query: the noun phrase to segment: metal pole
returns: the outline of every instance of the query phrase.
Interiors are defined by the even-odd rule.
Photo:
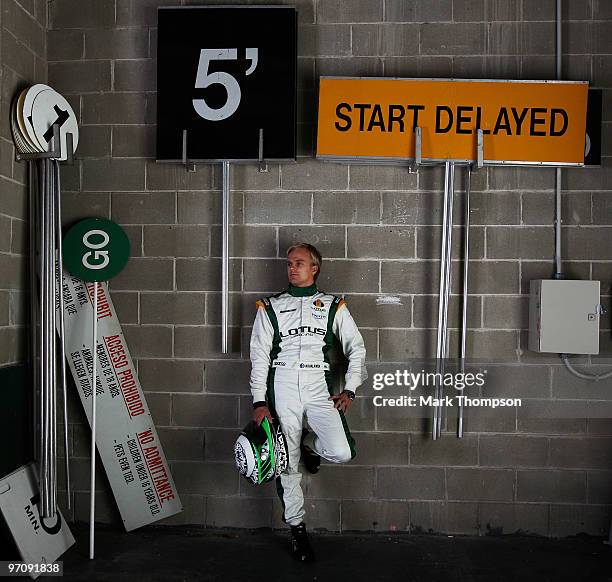
[[[36,234],[37,232],[35,170],[34,162],[28,162],[28,194],[29,216],[29,242],[30,268],[29,272],[30,282],[30,352],[32,380],[32,397],[33,425],[34,432],[33,443],[33,453],[34,459],[38,458],[37,442],[38,408],[38,399],[37,395],[39,387],[38,377],[37,348],[38,335],[37,334],[37,289]]]
[[[442,344],[441,351],[442,355],[441,366],[441,373],[444,374],[445,370],[446,360],[449,351],[448,344],[448,311],[449,307],[452,276],[452,242],[453,220],[454,192],[454,171],[455,167],[454,162],[450,162],[448,168],[448,173],[446,177],[448,202],[447,215],[446,237],[447,237],[445,250],[446,254],[445,263],[446,267],[445,278],[444,301]],[[437,410],[438,412],[438,437],[440,437],[442,427],[444,406],[439,406]],[[444,385],[442,381],[440,385],[440,398],[444,397]]]
[[[559,279],[563,277],[561,257],[562,256],[561,247],[562,208],[562,196],[561,192],[562,182],[562,177],[561,168],[556,168],[555,177],[555,278]],[[556,77],[558,81],[562,78],[562,5],[561,0],[556,0]]]
[[[229,209],[230,187],[230,163],[227,161],[223,161],[223,214],[222,237],[222,343],[222,353],[226,354],[229,352],[228,347],[228,322],[229,300]]]
[[[55,183],[53,167],[55,163],[51,159],[47,160],[48,168],[49,189],[48,193],[50,210],[49,219],[50,270],[49,274],[50,278],[49,309],[49,335],[51,366],[50,371],[51,379],[50,402],[50,415],[51,423],[50,432],[51,436],[50,467],[50,517],[55,517],[57,501],[57,454],[56,425],[57,418],[56,409],[57,368],[56,311],[56,255],[55,232]]]
[[[445,164],[445,184],[443,204],[442,232],[441,237],[440,271],[439,292],[438,319],[436,362],[436,374],[443,373],[442,365],[442,360],[444,356],[443,347],[445,301],[446,297],[445,289],[446,283],[446,272],[447,268],[446,263],[446,247],[448,235],[447,231],[448,225],[448,205],[449,201],[448,192],[448,178],[451,164],[448,160]],[[433,440],[437,439],[440,433],[439,422],[440,424],[439,405],[434,405],[432,424],[432,436]],[[441,395],[441,388],[440,383],[437,379],[434,386],[434,398],[439,399]]]
[[[464,218],[464,259],[463,282],[462,317],[461,346],[461,374],[465,373],[466,344],[467,334],[468,287],[469,255],[470,205],[471,181],[471,165],[468,165],[466,169],[465,211]],[[463,401],[461,400],[458,408],[457,433],[457,438],[463,438],[464,430],[464,410]]]
[[[46,264],[46,236],[45,232],[46,220],[46,208],[44,194],[44,160],[38,160],[37,164],[38,170],[38,183],[39,187],[37,192],[39,215],[38,229],[39,233],[39,258],[38,263],[39,275],[38,286],[39,290],[38,297],[39,329],[38,337],[39,347],[38,377],[39,381],[39,421],[40,425],[39,438],[39,452],[38,456],[39,466],[39,485],[41,497],[41,511],[45,502],[46,487],[45,483],[46,475],[46,417],[45,413],[46,407],[46,355],[45,336],[46,332],[45,315],[45,302],[46,280],[45,272]]]
[[[97,321],[98,299],[98,283],[94,281],[93,322],[92,363],[92,406],[91,427],[92,431],[91,446],[91,465],[90,488],[90,535],[89,558],[94,560],[94,530],[95,508],[95,488],[96,434],[96,403],[97,399],[96,380],[97,352]]]
[[[59,325],[60,347],[60,371],[62,388],[63,406],[64,443],[65,471],[67,503],[67,508],[71,509],[71,487],[70,478],[69,461],[67,395],[67,383],[65,349],[65,331],[64,308],[63,278],[62,233],[61,202],[60,171],[59,162],[55,161],[54,164],[56,188],[55,194],[56,204],[56,227],[57,257],[57,273],[59,289]]]

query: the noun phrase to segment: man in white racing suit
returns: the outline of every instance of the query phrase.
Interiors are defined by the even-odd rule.
[[[254,403],[253,418],[258,424],[266,417],[277,417],[287,440],[289,460],[287,468],[275,483],[284,508],[284,521],[292,527],[294,555],[303,562],[315,560],[302,519],[305,515],[303,494],[300,486],[301,474],[298,469],[301,451],[306,468],[313,473],[319,469],[320,456],[334,463],[346,463],[356,455],[355,444],[343,414],[351,405],[356,390],[368,376],[365,367],[366,352],[363,339],[343,299],[318,290],[315,281],[320,272],[321,256],[315,247],[301,242],[287,250],[289,287],[279,294],[257,301],[257,312],[251,336],[250,355],[252,366],[250,385]],[[334,396],[331,380],[329,353],[336,336],[349,362],[345,378],[345,391]],[[304,416],[312,430],[303,432]]]

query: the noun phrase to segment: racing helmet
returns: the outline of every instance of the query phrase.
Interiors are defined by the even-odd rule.
[[[277,477],[286,469],[288,461],[288,453],[286,439],[279,426],[270,423],[265,416],[260,426],[254,420],[246,425],[236,441],[234,448],[235,462],[240,473],[248,480],[255,484],[262,484],[273,480]]]

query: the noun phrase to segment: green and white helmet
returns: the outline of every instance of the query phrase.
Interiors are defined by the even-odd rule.
[[[253,420],[243,429],[234,446],[235,461],[240,473],[248,480],[255,484],[261,484],[274,480],[280,473],[286,469],[288,461],[288,453],[286,440],[279,426],[271,425],[265,416],[260,426]]]

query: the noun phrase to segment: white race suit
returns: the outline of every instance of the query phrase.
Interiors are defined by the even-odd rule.
[[[288,446],[288,466],[275,483],[284,507],[284,521],[290,525],[299,525],[305,513],[303,494],[300,486],[301,474],[298,469],[304,415],[312,430],[304,442],[317,454],[331,462],[342,463],[350,460],[357,454],[343,413],[334,407],[334,402],[328,398],[332,392],[329,353],[336,335],[349,362],[345,378],[345,389],[355,391],[367,377],[365,365],[366,352],[363,339],[343,299],[320,291],[313,285],[301,288],[292,286],[277,295],[256,301],[258,309],[251,336],[250,355],[252,366],[250,385],[254,403],[266,400],[273,416],[278,418]]]

